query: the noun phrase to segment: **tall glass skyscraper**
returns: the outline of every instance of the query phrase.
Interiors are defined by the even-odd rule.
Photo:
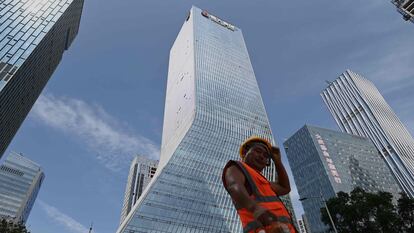
[[[406,192],[409,196],[414,197],[414,140],[413,138],[372,82],[349,70],[338,77],[339,78],[329,84],[327,88],[321,93],[323,99],[329,110],[342,131],[371,139],[374,144],[379,151],[396,178],[402,190]]]
[[[154,177],[158,164],[158,160],[149,159],[143,156],[136,156],[132,162],[130,168],[124,197],[124,201],[122,210],[120,223],[122,223],[137,201],[140,196],[147,186],[152,178]]]
[[[318,233],[327,232],[328,228],[320,219],[321,214],[320,210],[324,205],[321,198],[327,199],[333,197],[340,191],[349,193],[356,187],[360,187],[368,192],[386,191],[392,193],[395,199],[399,198],[399,194],[400,190],[390,170],[386,165],[373,144],[370,139],[350,134],[306,125],[285,141],[284,145],[300,197],[307,199],[302,202],[306,216],[308,222],[312,233]]]
[[[392,0],[391,2],[397,7],[397,11],[402,14],[404,20],[413,22],[414,24],[414,0]]]
[[[11,152],[0,166],[0,219],[3,218],[17,222],[25,223],[29,215],[41,186],[44,179],[44,174],[41,169],[40,166],[19,154]]]
[[[0,5],[0,157],[1,157],[46,84],[62,58],[63,52],[68,49],[78,32],[83,4],[83,0],[1,0]]]
[[[119,233],[175,232],[180,233],[188,232],[229,233],[242,232],[241,224],[230,198],[223,186],[221,179],[222,171],[227,161],[239,159],[238,151],[241,143],[251,135],[259,135],[274,143],[269,123],[241,30],[233,25],[205,11],[192,7],[170,51],[170,55],[160,163],[156,175],[119,229]],[[265,170],[265,175],[271,180],[275,179],[275,169],[273,165]],[[284,201],[290,202],[287,196]]]

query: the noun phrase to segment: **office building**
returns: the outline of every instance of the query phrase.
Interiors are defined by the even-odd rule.
[[[333,197],[340,191],[350,193],[354,188],[359,187],[368,192],[373,192],[384,191],[389,192],[398,198],[400,190],[390,170],[386,165],[373,144],[369,139],[355,135],[335,131],[306,125],[285,141],[284,145],[292,172],[294,176],[300,198],[306,198],[302,202],[309,226],[312,233],[318,233],[327,232],[328,227],[320,220],[321,216],[320,209],[324,206],[323,201]]]
[[[0,218],[22,223],[24,224],[27,220],[45,176],[40,166],[20,154],[13,152],[11,152],[0,166]]]
[[[369,138],[374,144],[393,173],[397,180],[402,190],[406,192],[410,197],[414,197],[414,140],[408,131],[388,104],[372,82],[349,70],[347,70],[334,81],[330,82],[328,86],[321,94],[324,101],[339,127],[344,132]]]
[[[147,186],[152,178],[154,177],[158,164],[158,160],[153,160],[143,156],[136,156],[132,162],[130,167],[125,193],[123,206],[121,214],[121,219],[120,223],[122,223],[132,208],[136,203],[138,199],[141,195],[143,191]]]
[[[302,214],[302,221],[304,228],[306,232],[307,233],[311,233],[310,226],[309,228],[309,223],[305,214]]]
[[[274,143],[273,137],[265,109],[243,37],[241,29],[226,21],[205,11],[192,6],[172,47],[170,54],[160,161],[157,173],[128,216],[118,229],[118,233],[158,232],[187,232],[232,233],[243,232],[239,218],[230,197],[223,187],[221,177],[224,166],[230,159],[239,160],[239,147],[243,141],[252,135],[257,135],[265,138]],[[271,180],[275,179],[275,168],[273,164],[263,172]],[[283,201],[291,208],[288,195],[283,197]]]
[[[305,220],[299,219],[298,220],[298,227],[299,233],[307,233],[306,228],[304,221]]]
[[[3,154],[46,84],[61,60],[64,51],[68,49],[78,32],[83,4],[83,0],[8,0],[0,2],[0,159]]]
[[[414,0],[392,0],[392,3],[397,7],[397,11],[402,15],[404,20],[414,22]]]

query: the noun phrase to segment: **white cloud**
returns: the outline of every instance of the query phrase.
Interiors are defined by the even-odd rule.
[[[46,213],[52,220],[62,225],[68,230],[71,232],[76,233],[86,233],[90,230],[89,229],[69,216],[61,212],[61,211],[54,207],[40,200],[38,200],[38,202],[42,208]]]
[[[49,94],[39,97],[31,112],[33,117],[37,120],[53,128],[75,137],[80,141],[86,143],[90,150],[96,153],[98,160],[102,162],[108,168],[115,171],[128,166],[133,156],[139,154],[154,158],[159,158],[159,149],[152,141],[145,137],[138,135],[134,135],[129,132],[115,119],[111,116],[101,107],[96,105],[92,105],[78,99],[59,97]]]

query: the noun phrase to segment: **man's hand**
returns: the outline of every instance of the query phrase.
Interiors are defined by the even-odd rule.
[[[266,209],[258,205],[257,205],[254,210],[253,213],[254,218],[264,226],[268,226],[270,225],[276,220],[272,214]]]
[[[288,226],[285,224],[278,222],[277,221],[276,217],[272,214],[266,209],[260,206],[256,206],[255,211],[254,209],[253,215],[256,221],[257,221],[266,229],[266,233],[288,233],[290,232]]]
[[[275,222],[277,223],[272,224],[270,228],[270,229],[267,230],[266,233],[290,233],[290,231],[288,225],[287,225],[279,222]]]
[[[277,182],[271,182],[271,187],[274,192],[278,195],[285,195],[289,193],[291,189],[290,188],[289,179],[281,160],[281,155],[280,150],[278,147],[274,146],[271,148],[272,158],[273,162],[274,160],[275,167],[277,172],[278,180]]]
[[[281,163],[281,156],[280,149],[278,147],[274,146],[272,146],[271,150],[271,154],[272,158],[275,163]]]

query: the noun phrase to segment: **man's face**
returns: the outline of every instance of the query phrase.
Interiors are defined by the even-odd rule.
[[[266,167],[269,156],[269,152],[267,148],[264,144],[260,143],[255,143],[250,147],[246,153],[245,158],[245,162],[250,166],[259,171],[261,171]]]

